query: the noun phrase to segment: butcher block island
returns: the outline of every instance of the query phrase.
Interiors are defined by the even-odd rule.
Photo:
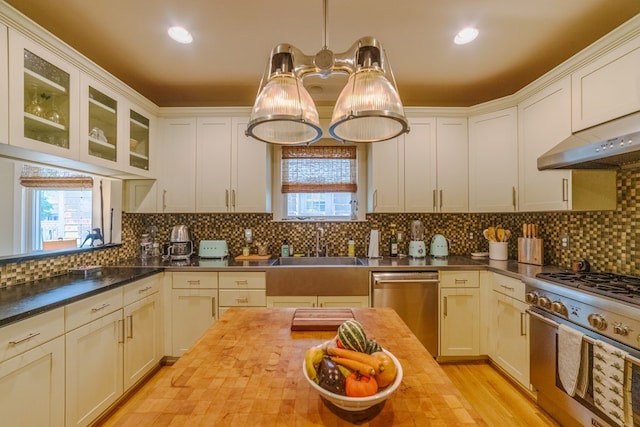
[[[187,353],[172,366],[162,370],[139,390],[121,409],[105,421],[106,425],[143,427],[164,425],[217,426],[333,426],[358,424],[374,426],[437,426],[486,425],[465,400],[440,367],[394,311],[387,308],[371,308],[353,309],[355,319],[362,323],[369,336],[395,355],[403,367],[404,377],[400,386],[386,401],[376,414],[354,421],[354,414],[339,412],[327,405],[303,377],[302,363],[306,349],[335,337],[335,331],[290,331],[294,309],[232,308],[227,311]]]

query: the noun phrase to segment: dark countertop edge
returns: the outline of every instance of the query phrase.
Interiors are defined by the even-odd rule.
[[[0,328],[27,318],[32,317],[57,308],[65,306],[72,303],[125,285],[132,282],[164,272],[163,268],[152,268],[150,269],[116,281],[83,293],[77,294],[71,297],[58,300],[49,304],[45,304],[17,314],[5,317],[0,317]],[[18,287],[23,285],[14,285]]]

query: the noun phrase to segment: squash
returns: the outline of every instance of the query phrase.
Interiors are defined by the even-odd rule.
[[[346,349],[362,352],[366,352],[369,344],[364,327],[357,321],[351,319],[344,322],[338,327],[337,336],[339,343]]]

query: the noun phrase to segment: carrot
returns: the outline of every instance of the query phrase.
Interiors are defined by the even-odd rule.
[[[376,375],[377,375],[384,370],[384,366],[380,363],[378,359],[368,354],[357,351],[347,349],[343,349],[330,347],[326,349],[330,355],[353,360],[363,363],[370,366],[374,368]]]
[[[360,375],[364,375],[370,377],[375,375],[375,371],[373,367],[364,363],[351,359],[344,358],[338,357],[331,357],[330,359],[334,362],[343,366],[353,371],[357,371]]]

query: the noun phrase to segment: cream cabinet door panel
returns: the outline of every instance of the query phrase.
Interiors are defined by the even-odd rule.
[[[494,291],[494,305],[496,312],[496,332],[494,357],[497,364],[521,384],[529,389],[529,350],[528,327],[528,317],[526,313],[528,305],[498,292]]]
[[[128,389],[142,378],[161,360],[161,339],[162,333],[160,294],[157,292],[124,307],[125,333],[124,360],[124,390]]]
[[[64,413],[65,401],[65,351],[64,337],[60,337],[40,345],[20,355],[0,363],[0,413],[2,417],[0,424],[7,426],[43,426],[60,427],[65,425]]]
[[[173,289],[171,309],[172,313],[171,319],[172,329],[172,342],[173,356],[179,357],[186,352],[204,333],[216,320],[218,289]]]
[[[381,212],[404,212],[404,141],[399,138],[395,138],[391,140],[372,144],[368,148],[368,155],[369,159],[368,170],[368,212],[376,213]]]
[[[9,144],[9,96],[8,91],[9,87],[8,78],[8,62],[4,62],[4,64],[0,65],[0,144]],[[7,47],[8,30],[5,25],[0,24],[0,55],[3,59],[8,57]]]
[[[318,306],[325,308],[339,308],[343,307],[352,308],[365,308],[369,306],[369,296],[318,296]]]
[[[245,213],[249,212],[256,213],[271,212],[271,202],[270,193],[271,185],[270,162],[271,149],[269,145],[246,136],[245,132],[249,118],[233,118],[232,124],[233,128],[232,141],[233,140],[231,162],[232,167],[231,182],[231,205],[232,211]]]
[[[267,296],[266,301],[267,307],[276,308],[310,308],[317,307],[317,296]]]
[[[468,194],[469,183],[468,152],[468,126],[466,118],[436,118],[437,126],[437,191],[435,195],[438,212],[468,212],[469,207]]]
[[[405,191],[404,212],[433,212],[435,208],[434,194],[437,184],[436,155],[436,118],[410,118],[409,122],[411,131],[404,136],[404,183]]]
[[[439,352],[441,356],[478,356],[480,344],[479,335],[479,288],[464,288],[456,289],[443,287],[440,291],[441,298],[440,321],[440,347]]]
[[[196,212],[229,212],[231,199],[231,161],[232,137],[231,118],[225,117],[197,118],[197,144],[196,167]]]
[[[516,210],[516,189],[518,184],[517,119],[517,106],[506,109],[469,118],[469,194],[470,204],[469,208],[471,212],[512,212]]]
[[[195,171],[196,157],[196,119],[188,118],[186,119],[167,119],[161,120],[160,125],[158,176],[157,188],[158,192],[158,212],[167,213],[190,213],[195,212],[196,188],[196,175]]]

